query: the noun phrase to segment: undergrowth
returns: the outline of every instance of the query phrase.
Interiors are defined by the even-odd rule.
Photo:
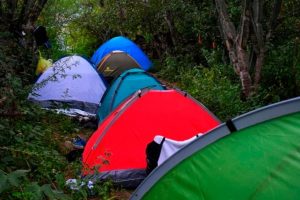
[[[95,184],[93,189],[88,189],[85,185],[76,190],[70,190],[65,183],[68,178],[74,178],[80,180],[81,164],[79,160],[74,163],[68,163],[65,157],[64,141],[72,137],[82,131],[82,127],[77,122],[72,120],[68,117],[44,110],[28,102],[27,98],[32,85],[35,81],[34,72],[36,61],[35,56],[18,45],[11,34],[1,32],[0,41],[0,116],[0,199],[38,200],[45,199],[87,199],[92,195],[105,199],[109,198],[110,186],[108,183],[102,184]]]

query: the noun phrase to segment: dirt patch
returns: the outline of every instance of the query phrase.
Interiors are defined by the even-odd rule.
[[[128,200],[133,192],[134,191],[128,190],[123,189],[118,191],[113,191],[111,194],[111,198],[115,200]]]

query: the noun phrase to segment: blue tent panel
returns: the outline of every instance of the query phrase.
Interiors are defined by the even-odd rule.
[[[97,115],[99,122],[103,121],[106,116],[110,114],[117,106],[121,104],[121,102],[140,89],[146,88],[150,88],[160,90],[164,90],[164,88],[159,81],[144,71],[140,69],[135,68],[126,71],[119,76],[113,83],[111,87],[107,90],[101,101],[100,107],[99,107]]]
[[[44,108],[53,109],[64,109],[67,105],[69,109],[75,109],[92,115],[96,115],[97,109],[100,101],[106,89],[106,86],[104,81],[88,61],[82,57],[76,55],[64,57],[58,60],[41,75],[35,84],[32,91],[29,95],[28,99],[40,105]],[[64,114],[71,114],[69,111]]]
[[[99,47],[93,55],[91,59],[91,62],[96,66],[98,66],[102,59],[108,54],[113,51],[119,50],[125,52],[131,56],[133,58],[141,65],[142,69],[147,70],[152,66],[152,63],[142,50],[133,42],[130,40],[122,36],[112,38]]]

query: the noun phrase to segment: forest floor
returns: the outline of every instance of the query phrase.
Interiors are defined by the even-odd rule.
[[[75,149],[68,143],[66,144],[67,141],[72,141],[72,138],[74,138],[78,135],[82,138],[86,139],[86,141],[87,141],[97,128],[95,124],[90,124],[92,123],[88,122],[88,127],[86,127],[87,123],[78,122],[80,126],[79,127],[79,131],[77,132],[71,133],[67,135],[63,135],[58,133],[53,135],[53,140],[55,140],[58,146],[59,151],[62,155],[66,155],[71,151]],[[133,190],[128,190],[120,188],[111,188],[109,196],[110,196],[109,200],[125,200],[129,199],[131,194],[132,194]],[[64,173],[65,179],[67,180],[73,178],[74,178],[79,175],[77,170],[75,166],[75,169],[72,163],[70,163],[69,167],[67,167]],[[99,197],[90,197],[87,199],[92,200],[101,200],[101,198]],[[81,159],[80,155],[77,155],[77,159],[76,162],[80,162],[81,164]]]
[[[53,133],[52,138],[55,142],[57,144],[58,150],[61,155],[65,155],[67,158],[67,154],[76,149],[72,145],[72,139],[79,136],[87,141],[97,129],[98,125],[96,120],[86,121],[76,118],[70,118],[75,124],[77,128],[73,132],[65,134],[59,133]],[[82,165],[81,161],[82,151],[79,151],[79,153],[75,155],[76,159],[68,164],[68,165],[65,169],[64,173],[65,180],[72,179],[80,177]],[[109,199],[116,200],[125,200],[129,199],[134,190],[128,190],[120,188],[114,188],[110,188]],[[162,85],[166,86],[168,88],[172,88],[177,87],[175,83],[170,83],[166,81],[160,79],[157,74],[153,73],[150,74],[160,81]],[[88,200],[100,200],[100,197],[89,197]]]

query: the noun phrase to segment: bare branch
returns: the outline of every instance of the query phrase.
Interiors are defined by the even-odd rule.
[[[238,34],[233,24],[229,17],[227,10],[227,6],[224,0],[215,0],[217,10],[219,15],[219,19],[222,32],[229,55],[232,64],[235,72],[239,77],[241,81],[243,93],[246,97],[250,96],[252,89],[252,82],[251,77],[249,73],[249,56],[247,51],[247,47],[248,39],[250,34],[251,10],[251,0],[244,0],[243,3],[244,3],[243,7],[244,9],[241,18],[240,28]]]
[[[7,17],[6,15],[7,20],[12,21],[14,20],[14,16],[17,5],[17,0],[11,0],[7,1]]]
[[[274,31],[278,25],[278,19],[281,9],[282,4],[282,0],[275,0],[274,3],[273,9],[272,10],[272,14],[268,25],[269,27],[268,33],[267,33],[266,37],[266,41],[269,41],[272,36],[272,35]]]
[[[254,85],[254,89],[257,89],[261,78],[261,70],[264,62],[265,52],[266,50],[265,45],[263,28],[262,24],[263,20],[263,7],[264,1],[262,0],[253,0],[252,11],[253,15],[252,22],[252,27],[253,33],[252,37],[251,37],[254,50],[253,56],[254,54],[255,56],[255,60],[253,60],[253,63],[255,63]]]
[[[36,21],[45,5],[47,2],[47,0],[39,0],[34,2],[34,6],[32,7],[31,12],[29,19],[30,22],[32,23]]]
[[[0,2],[0,21],[4,20],[3,19],[3,5],[1,0]]]
[[[244,49],[246,48],[250,32],[250,21],[251,13],[250,4],[250,0],[244,0],[244,8],[243,13],[241,17],[241,24],[240,31],[238,37],[238,41],[240,46]]]
[[[6,117],[10,118],[19,117],[23,115],[21,112],[12,112],[14,113],[9,112],[3,113],[5,112],[2,113],[1,111],[0,116],[1,117]]]
[[[29,16],[28,17],[30,9],[32,6],[33,1],[31,0],[24,0],[21,11],[19,17],[18,21],[20,25],[21,24],[26,24],[28,20]]]
[[[168,26],[171,37],[172,42],[174,46],[176,46],[178,37],[177,38],[177,34],[176,32],[173,18],[172,13],[169,10],[165,11],[165,13],[164,18]]]
[[[264,45],[264,39],[262,23],[263,19],[263,8],[264,0],[253,0],[253,4],[252,8],[253,18],[252,22],[253,24],[253,30],[256,37],[256,41],[257,43],[258,49],[261,49]]]
[[[224,36],[228,38],[228,39],[235,40],[236,36],[236,29],[234,26],[234,25],[230,19],[227,10],[227,6],[224,0],[215,0],[216,6],[218,12],[221,25],[223,29]]]
[[[234,70],[237,75],[239,75],[240,70],[237,64],[238,62],[237,56],[234,48],[237,36],[236,31],[236,27],[235,29],[234,25],[230,19],[227,10],[227,6],[223,0],[215,0],[217,11],[219,16],[219,20],[221,28],[221,31],[224,38],[226,47],[229,53],[229,56],[232,63],[234,67]]]
[[[255,90],[258,89],[259,84],[261,77],[261,73],[262,67],[264,62],[265,52],[261,51],[257,56],[255,66],[255,71],[254,84],[254,88]]]

